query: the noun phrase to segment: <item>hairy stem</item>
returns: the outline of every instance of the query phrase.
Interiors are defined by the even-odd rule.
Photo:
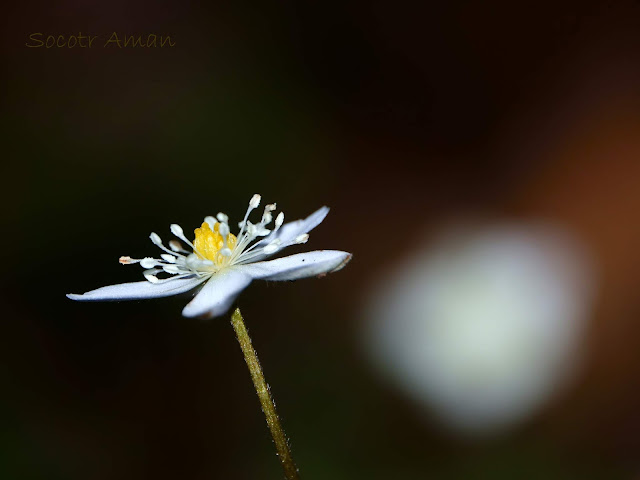
[[[251,341],[243,320],[240,310],[237,308],[232,315],[231,321],[251,375],[268,426],[277,450],[277,453],[285,473],[286,480],[299,480],[298,470],[293,460],[287,439],[279,419],[269,387],[265,380],[264,375],[255,350],[252,345]]]

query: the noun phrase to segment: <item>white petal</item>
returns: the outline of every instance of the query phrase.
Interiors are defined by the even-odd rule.
[[[276,237],[281,240],[283,244],[289,244],[294,241],[295,238],[302,234],[308,233],[310,231],[322,222],[329,212],[329,207],[323,206],[315,212],[310,215],[305,219],[295,221],[284,224],[276,233]]]
[[[278,248],[265,254],[254,257],[258,260],[262,259],[294,243],[296,238],[307,233],[320,224],[328,214],[330,208],[323,206],[306,218],[284,224],[279,230],[273,233],[257,243],[257,248],[264,248],[275,240],[280,240]]]
[[[148,281],[134,282],[114,285],[102,287],[82,294],[68,294],[67,297],[73,300],[84,301],[109,301],[132,300],[157,298],[175,295],[185,292],[194,288],[204,281],[205,278],[191,277],[189,278],[178,278],[159,283],[152,283]]]
[[[255,279],[274,280],[278,281],[293,280],[314,276],[318,276],[339,270],[345,266],[351,258],[352,254],[342,251],[324,250],[297,254],[275,260],[260,262],[239,266],[242,271],[249,274]]]
[[[213,275],[189,304],[182,311],[183,316],[188,317],[194,317],[203,316],[212,317],[224,314],[228,310],[239,293],[251,283],[252,277],[244,272],[240,269],[233,268],[229,268]]]

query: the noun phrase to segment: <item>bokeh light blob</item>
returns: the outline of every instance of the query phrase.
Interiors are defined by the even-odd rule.
[[[495,433],[516,425],[534,413],[565,384],[579,362],[581,337],[589,310],[594,281],[590,262],[579,242],[565,231],[547,226],[508,225],[446,227],[436,240],[382,276],[367,297],[364,316],[366,347],[369,356],[391,382],[399,386],[432,412],[442,424],[457,432],[472,434]]]

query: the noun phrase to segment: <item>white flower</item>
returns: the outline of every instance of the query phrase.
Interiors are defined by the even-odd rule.
[[[193,252],[187,251],[179,241],[171,240],[167,249],[156,233],[151,233],[150,238],[153,243],[165,252],[160,255],[160,259],[153,258],[133,259],[127,256],[119,258],[121,264],[139,263],[144,269],[145,281],[107,286],[81,294],[67,294],[68,299],[83,301],[110,301],[133,300],[164,297],[183,293],[202,285],[202,289],[183,310],[183,316],[190,317],[222,315],[228,310],[239,293],[255,279],[282,281],[323,275],[343,268],[353,255],[343,251],[325,250],[308,252],[268,261],[263,260],[288,246],[308,242],[308,232],[321,223],[330,209],[322,207],[305,219],[283,224],[284,215],[281,211],[275,219],[273,230],[266,228],[272,222],[272,213],[276,208],[275,204],[266,205],[260,223],[252,224],[248,219],[251,211],[258,207],[261,197],[256,194],[251,200],[237,236],[230,233],[227,215],[218,212],[217,219],[208,215],[200,227],[195,230],[195,239],[192,244],[185,236],[181,227],[175,224],[171,225],[171,232],[190,247]],[[157,274],[164,274],[166,278],[159,278]]]

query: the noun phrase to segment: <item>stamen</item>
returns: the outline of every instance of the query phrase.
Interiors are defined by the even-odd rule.
[[[180,270],[178,266],[176,265],[163,265],[162,268],[166,273],[173,274],[178,274]]]
[[[294,243],[298,244],[302,244],[307,242],[309,238],[309,234],[305,233],[297,236],[294,241]]]
[[[276,236],[276,232],[280,229],[283,224],[284,220],[284,212],[281,211],[277,216],[275,222],[275,228],[271,231],[269,236],[261,241],[256,243],[250,247],[242,253],[243,261],[245,261],[249,258],[253,257],[246,255],[254,249],[254,248],[259,247],[272,238]],[[275,239],[269,243],[279,247],[281,243],[281,240]],[[273,253],[273,245],[264,253]],[[267,233],[270,231],[265,229]],[[267,247],[270,245],[268,243]],[[257,234],[254,236],[258,236]]]
[[[180,242],[176,240],[173,240],[169,241],[169,247],[175,252],[184,253],[188,254],[191,253],[184,249],[184,248]]]
[[[267,229],[261,224],[255,225],[248,222],[249,224],[247,230],[247,234],[249,235],[250,239],[252,239],[259,236],[264,236],[271,232]]]
[[[175,224],[171,224],[170,228],[172,233],[177,237],[179,238],[189,245],[193,250],[195,252],[201,255],[192,243],[188,240],[184,234],[182,229],[179,225]]]
[[[284,213],[281,211],[277,216],[275,222],[275,227],[274,232],[278,230],[280,228],[284,221]]]
[[[223,243],[223,247],[219,252],[221,255],[226,257],[230,255],[231,254],[227,255],[222,251],[226,251],[228,250],[230,251],[228,247],[228,240],[230,231],[229,227],[227,223],[221,223],[219,228],[219,232],[222,237]]]
[[[265,206],[264,212],[262,218],[261,224],[264,226],[271,222],[272,218],[271,212],[276,210],[276,206],[275,202],[274,204],[269,204]]]
[[[196,254],[190,254],[186,259],[185,263],[188,268],[195,271],[205,266],[207,267],[215,265],[211,260],[204,259],[200,259]]]
[[[270,239],[273,238],[284,222],[284,213],[280,212],[276,218],[274,230],[270,232],[266,229],[259,231],[257,226],[255,226],[248,222],[247,232],[248,238],[243,238],[239,248],[236,248],[234,259],[233,257],[230,263],[234,263],[236,260],[243,263],[259,255],[255,252],[251,253],[255,248],[260,248],[260,251],[264,251],[265,247],[261,247]],[[268,238],[256,243],[245,249],[245,248],[252,240],[258,236],[266,236],[265,233],[270,234]],[[276,246],[276,251],[282,242],[274,239],[273,244],[265,253],[274,253],[273,247]],[[265,207],[265,210],[271,211],[275,208],[275,204],[270,204]]]
[[[217,222],[217,220],[212,216],[206,216],[204,220],[205,222],[209,224],[210,229],[213,231],[214,229],[214,227]]]
[[[187,276],[207,277],[230,265],[249,263],[274,253],[289,245],[305,243],[310,239],[308,234],[302,234],[285,243],[275,235],[284,224],[284,212],[279,212],[275,218],[273,230],[267,227],[274,219],[275,203],[265,205],[260,223],[252,224],[249,220],[250,213],[261,205],[261,196],[257,193],[251,197],[243,221],[238,223],[239,232],[237,237],[230,232],[229,217],[221,211],[215,216],[206,216],[201,226],[194,231],[196,239],[192,242],[186,237],[182,228],[175,223],[170,226],[171,233],[181,241],[173,239],[168,242],[168,249],[164,246],[160,237],[154,231],[150,235],[151,242],[167,253],[160,254],[160,259],[147,257],[140,260],[125,256],[119,258],[121,264],[139,263],[146,269],[143,274],[148,281],[156,283]],[[156,274],[162,272],[173,276],[170,278],[159,278]],[[186,250],[190,246],[193,252]],[[182,242],[186,243],[188,247],[184,247]],[[260,240],[256,237],[267,237]]]
[[[182,229],[179,225],[175,224],[171,224],[170,227],[171,232],[176,236],[184,241],[188,241],[184,235],[184,233]]]
[[[272,232],[271,231],[260,224],[256,226],[255,232],[255,236],[258,237],[263,237],[268,235]]]
[[[153,269],[151,270],[145,270],[143,273],[144,276],[149,282],[154,283],[158,283],[159,279],[154,275],[162,270],[157,269]]]
[[[281,243],[281,240],[277,239],[268,244],[267,246],[263,248],[263,252],[266,254],[270,254],[275,253],[278,249]]]
[[[156,277],[153,278],[157,279],[151,283],[162,283],[169,282],[174,280],[187,278],[192,277],[194,276],[194,272],[189,272],[163,279],[159,279]],[[202,276],[199,272],[195,272],[196,276],[200,277]]]
[[[144,268],[149,269],[154,267],[159,264],[159,261],[150,257],[146,257],[140,261],[141,266]]]
[[[190,254],[186,259],[186,266],[191,269],[193,270],[197,269],[197,268],[200,264],[199,258],[194,254]]]
[[[160,237],[154,232],[153,231],[150,235],[150,238],[152,242],[153,243],[157,246],[162,246],[162,242]]]
[[[175,253],[165,247],[162,242],[160,237],[154,232],[150,233],[150,238],[152,242],[153,243],[164,251],[170,254]],[[170,241],[169,244],[173,249],[172,242],[174,241]],[[178,243],[179,246],[179,242],[175,242]],[[181,249],[181,244],[180,247]]]
[[[245,214],[243,221],[239,223],[239,228],[241,229],[239,233],[237,238],[240,238],[244,232],[245,226],[247,225],[247,221],[251,211],[258,207],[261,199],[261,195],[255,193],[249,203],[249,206]]]

